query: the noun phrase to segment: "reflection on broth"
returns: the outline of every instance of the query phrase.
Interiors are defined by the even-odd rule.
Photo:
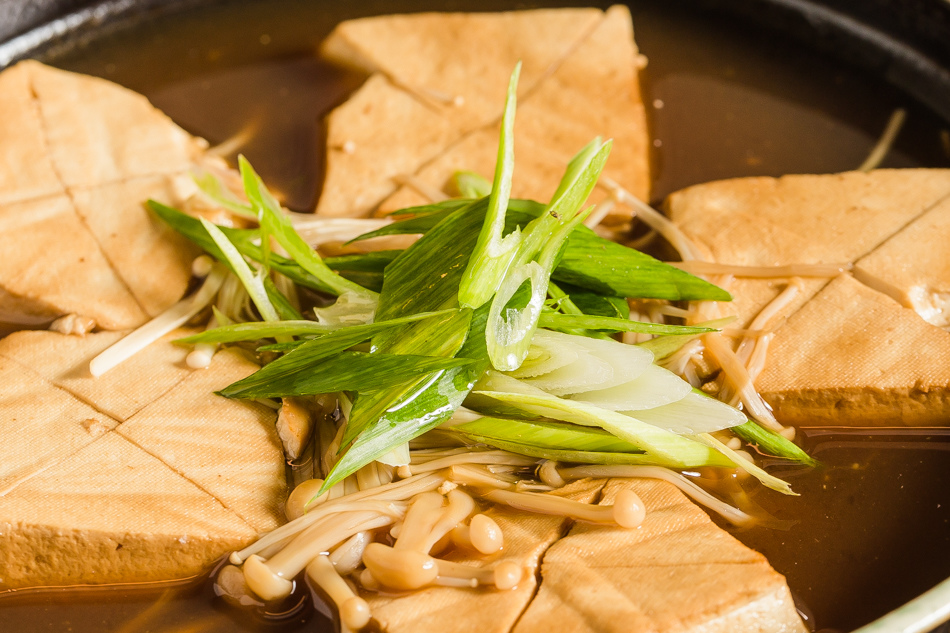
[[[767,44],[751,33],[683,13],[667,13],[660,2],[639,4],[634,12],[640,46],[651,59],[648,91],[659,169],[654,194],[657,198],[683,186],[723,176],[854,169],[871,146],[899,97],[859,77],[826,68],[826,62],[802,54],[794,67],[786,64],[791,48],[769,41],[769,55],[756,55]],[[848,630],[890,610],[948,575],[950,547],[946,527],[950,502],[944,464],[948,436],[940,430],[863,435],[859,429],[846,432],[805,431],[806,446],[824,465],[816,471],[786,473],[802,498],[757,495],[755,501],[780,520],[795,522],[786,532],[755,527],[736,536],[765,555],[814,615],[817,626]],[[296,211],[312,208],[319,190],[323,161],[321,116],[359,86],[363,78],[338,71],[314,60],[309,50],[330,25],[325,15],[311,32],[301,33],[299,24],[315,19],[313,7],[285,1],[287,12],[237,5],[229,16],[205,12],[177,27],[168,19],[141,28],[138,35],[119,34],[51,61],[66,67],[107,75],[123,84],[140,70],[124,59],[128,50],[141,61],[173,42],[191,41],[185,72],[162,70],[153,82],[137,77],[129,82],[188,130],[218,143],[250,130],[242,150]],[[0,597],[0,620],[12,630],[133,631],[332,630],[330,622],[312,608],[303,582],[278,613],[236,611],[215,596],[211,580],[150,586],[24,591]],[[950,160],[940,154],[938,123],[924,111],[910,107],[910,124],[885,166],[946,166]],[[253,54],[216,43],[222,20],[233,22],[238,33],[252,38]],[[696,104],[702,104],[707,116],[695,117]],[[164,58],[183,54],[172,48]]]

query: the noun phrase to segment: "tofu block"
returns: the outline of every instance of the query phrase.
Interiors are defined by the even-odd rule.
[[[191,263],[202,251],[145,208],[144,202],[151,199],[179,209],[198,189],[188,173],[178,173],[141,177],[91,188],[72,189],[72,198],[79,217],[95,238],[102,252],[120,279],[149,317],[155,317],[179,300],[185,293],[192,276]]]
[[[547,77],[519,103],[515,125],[515,168],[512,189],[512,197],[548,201],[554,193],[570,159],[596,136],[615,140],[604,174],[643,199],[648,199],[650,186],[648,137],[645,113],[639,90],[636,61],[637,55],[629,9],[615,5],[609,9],[591,33],[580,42]],[[436,190],[444,190],[453,174],[460,170],[472,170],[492,181],[497,155],[500,127],[496,124],[472,132],[416,173],[417,179]],[[428,202],[410,187],[405,188],[381,205],[381,211],[390,211]],[[596,190],[589,201],[596,202],[605,197],[605,191]],[[617,207],[616,218],[629,217],[629,209]]]
[[[85,404],[67,392],[57,387],[22,365],[5,357],[0,359],[0,434],[4,438],[0,455],[0,496],[87,445],[116,426],[116,421]]]
[[[48,322],[62,315],[73,313],[94,319],[99,326],[108,329],[128,329],[139,325],[147,319],[145,312],[105,258],[96,241],[77,216],[70,199],[65,195],[0,205],[0,250],[4,255],[4,264],[0,269],[0,286],[4,303],[0,308],[10,322]]]
[[[638,57],[628,8],[616,5],[605,12],[593,9],[560,9],[478,14],[423,14],[362,19],[341,23],[320,49],[325,58],[374,73],[364,87],[328,117],[327,179],[316,212],[327,215],[382,213],[431,201],[410,186],[396,187],[395,176],[410,175],[429,190],[445,191],[454,172],[472,170],[491,180],[494,172],[507,80],[518,59],[523,61],[515,130],[516,164],[512,195],[546,201],[553,194],[570,158],[597,135],[616,140],[604,173],[641,197],[649,196],[648,133],[637,77]],[[482,39],[470,50],[465,43],[477,33]],[[629,219],[629,211],[618,209],[613,219]],[[484,41],[504,42],[500,46],[484,47]],[[604,191],[597,191],[590,200],[603,199]]]
[[[794,315],[777,333],[769,349],[769,360],[757,383],[760,392],[783,423],[808,426],[851,424],[866,426],[906,425],[911,426],[945,425],[950,414],[950,333],[926,322],[913,311],[845,274],[833,281]]]
[[[0,72],[0,229],[0,250],[5,256],[5,265],[0,271],[0,316],[10,324],[42,324],[69,313],[93,319],[101,329],[118,330],[134,328],[172,305],[183,296],[191,277],[190,264],[197,250],[147,212],[143,204],[148,197],[176,206],[196,190],[186,173],[201,160],[206,143],[186,133],[140,95],[103,80],[54,69],[34,61],[26,61]]]
[[[906,307],[913,309],[927,322],[946,329],[950,326],[950,198],[945,197],[914,221],[856,262],[854,274],[862,282],[890,296]]]
[[[215,559],[254,540],[256,533],[246,523],[206,493],[116,433],[106,435],[0,498],[0,589],[97,583],[138,582],[188,577],[204,571]]]
[[[188,170],[200,156],[207,143],[192,136],[173,123],[169,118],[151,105],[145,97],[106,80],[60,70],[32,61],[25,61],[18,65],[26,68],[40,115],[48,153],[65,188],[98,186],[143,176],[173,173]]]
[[[89,362],[107,348],[122,339],[126,332],[102,332],[80,336],[70,336],[48,331],[24,331],[13,333],[0,341],[0,356],[14,361],[119,422],[123,422],[168,391],[193,372],[184,364],[189,348],[173,344],[173,340],[194,334],[194,330],[178,329],[150,345],[117,367],[95,379],[88,371]]]
[[[394,86],[382,74],[375,74],[347,101],[332,111],[327,120],[327,163],[325,181],[316,212],[322,215],[336,217],[369,215],[379,202],[397,189],[394,176],[413,173],[426,161],[437,154],[459,135],[453,132],[447,119],[405,91]]]
[[[546,75],[603,17],[598,9],[576,9],[545,9],[496,13],[425,13],[381,16],[345,21],[338,25],[321,46],[321,55],[326,59],[371,73],[381,73],[451,121],[459,136],[500,119],[508,77],[518,61],[523,63],[519,94],[527,96]]]
[[[798,616],[783,576],[772,570],[763,556],[749,549],[712,523],[708,516],[669,483],[648,480],[609,480],[603,491],[600,504],[611,504],[617,493],[627,487],[639,495],[648,510],[644,523],[635,530],[578,523],[546,552],[541,568],[541,582],[539,592],[515,627],[514,633],[564,631],[597,633],[639,631],[658,633],[702,632],[743,633],[803,633],[807,630]]]
[[[800,263],[855,263],[854,274],[835,279],[801,279],[802,290],[784,313],[790,317],[769,346],[766,367],[755,383],[781,423],[797,425],[946,425],[950,387],[950,375],[942,371],[950,343],[950,334],[930,324],[950,326],[946,311],[950,292],[950,169],[909,169],[835,174],[736,179],[691,187],[670,196],[666,208],[674,222],[710,252],[713,262],[766,267]],[[788,279],[739,279],[728,287],[736,301],[721,306],[724,314],[736,314],[745,326],[787,285]]]
[[[909,169],[905,170],[878,170],[867,173],[853,172],[830,175],[794,175],[777,178],[743,178],[698,185],[672,194],[666,201],[667,214],[688,236],[707,248],[714,262],[752,266],[772,266],[799,263],[844,263],[853,262],[878,246],[950,193],[950,170]],[[749,281],[734,289],[733,295],[740,299],[754,285],[756,301],[744,300],[739,320],[745,325],[782,289],[774,284],[770,291],[763,288],[769,282]],[[822,281],[807,281],[793,309],[800,307],[826,283]]]
[[[366,594],[375,622],[388,633],[409,633],[419,631],[443,631],[481,633],[506,633],[510,631],[534,595],[536,588],[536,570],[545,551],[563,532],[566,520],[561,517],[525,513],[502,507],[494,507],[485,512],[496,521],[504,534],[505,544],[501,557],[519,562],[526,568],[526,577],[517,587],[508,591],[463,588],[433,587],[402,595]],[[592,502],[604,484],[605,480],[580,480],[551,493],[584,502]],[[458,561],[479,565],[478,559],[453,558]]]
[[[211,495],[259,533],[271,530],[283,523],[283,503],[287,494],[283,453],[275,426],[276,412],[259,403],[228,399],[213,393],[258,370],[258,366],[247,360],[237,351],[225,349],[216,354],[209,368],[197,370],[120,426],[117,432],[151,454]]]
[[[49,197],[64,193],[64,189],[56,173],[47,151],[40,116],[31,89],[28,65],[20,64],[0,73],[0,125],[0,183],[0,205],[38,198]]]

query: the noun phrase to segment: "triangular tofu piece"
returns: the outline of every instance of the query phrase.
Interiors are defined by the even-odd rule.
[[[854,274],[860,281],[892,297],[906,307],[913,309],[925,320],[934,325],[945,328],[950,327],[950,197],[944,199],[884,243],[856,262]]]
[[[190,330],[176,330],[142,350],[118,366],[98,377],[93,377],[88,370],[90,361],[107,348],[122,339],[127,332],[104,332],[79,336],[70,336],[48,331],[23,331],[14,333],[0,340],[0,357],[8,358],[72,394],[97,410],[122,422],[164,394],[194,371],[184,364],[189,349],[171,342],[195,332]]]
[[[560,517],[524,513],[496,506],[486,512],[501,527],[505,541],[502,558],[520,562],[526,569],[524,581],[511,591],[475,590],[468,588],[431,587],[419,591],[397,596],[372,593],[366,596],[375,620],[386,633],[413,633],[417,631],[444,631],[482,633],[508,633],[533,597],[536,587],[536,570],[545,551],[562,533],[566,520]],[[605,480],[580,480],[551,493],[587,503],[595,498],[604,484]],[[455,558],[460,562],[479,564],[478,559]]]
[[[100,327],[108,329],[127,329],[141,324],[148,318],[127,287],[115,273],[93,237],[79,219],[69,198],[63,195],[0,205],[0,250],[5,258],[0,271],[0,311],[8,322],[47,323],[61,315],[73,313],[94,319]]]
[[[88,227],[108,261],[147,315],[154,318],[180,299],[185,293],[192,276],[191,263],[201,252],[192,242],[179,234],[144,207],[145,201],[151,199],[179,209],[188,198],[196,192],[196,187],[189,174],[181,174],[147,176],[91,188],[76,188],[71,191],[76,210],[84,224]]]
[[[614,144],[604,173],[642,199],[648,199],[650,183],[648,139],[645,112],[639,90],[636,61],[637,55],[629,9],[621,5],[609,9],[595,29],[567,56],[553,73],[541,81],[519,106],[515,126],[515,169],[511,196],[546,201],[553,195],[569,160],[596,136],[614,139]],[[433,189],[443,190],[456,170],[472,170],[491,180],[494,172],[500,128],[495,125],[474,132],[427,165],[416,174],[417,179]],[[428,202],[410,187],[405,188],[382,204],[380,210],[384,212]],[[591,203],[603,199],[604,191],[592,194]],[[617,216],[629,216],[629,211],[618,209]]]
[[[635,530],[578,524],[547,551],[542,565],[540,591],[514,629],[514,633],[543,633],[563,630],[577,633],[647,631],[654,633],[716,633],[770,632],[803,633],[807,630],[798,616],[784,578],[772,569],[763,556],[747,548],[713,523],[706,514],[669,483],[640,479],[611,481],[605,486],[600,504],[611,504],[618,492],[627,487],[639,495],[648,510],[644,523]]]
[[[438,154],[459,135],[451,128],[449,120],[402,89],[394,86],[382,74],[375,74],[347,101],[334,110],[327,118],[327,150],[325,183],[315,212],[327,216],[365,216],[396,189],[395,176],[414,173],[425,161]]]
[[[777,178],[741,178],[694,186],[670,195],[665,205],[669,216],[691,238],[708,249],[714,262],[753,266],[771,266],[798,263],[849,263],[871,251],[950,193],[950,170],[909,169],[905,170],[878,170],[867,173],[853,172],[830,175],[794,175]],[[755,301],[744,300],[739,319],[744,325],[782,289],[773,282],[747,281],[731,290],[740,298],[754,286]],[[805,289],[791,309],[801,306],[826,283],[822,280],[806,280]]]
[[[30,87],[29,66],[20,64],[0,73],[0,110],[3,114],[0,121],[0,205],[37,198],[53,196],[65,192],[48,154],[39,113]]]
[[[67,187],[88,187],[111,183],[135,177],[186,171],[192,166],[206,146],[205,142],[188,134],[157,109],[143,96],[106,80],[59,70],[36,62],[28,61],[18,65],[27,68],[41,117],[49,154],[62,183]]]
[[[100,328],[114,330],[136,327],[171,306],[183,295],[191,278],[190,263],[197,250],[151,215],[142,204],[148,197],[176,206],[197,189],[185,173],[200,160],[206,143],[184,132],[142,96],[107,81],[51,68],[28,60],[0,73],[0,106],[6,104],[0,132],[0,214],[0,250],[5,256],[5,265],[0,272],[0,319],[15,324],[42,324],[69,313],[94,319]]]
[[[72,395],[52,384],[21,364],[5,358],[0,358],[0,433],[3,439],[0,451],[0,496],[26,480],[79,450],[116,426],[117,422],[80,401]]]
[[[849,421],[866,426],[885,425],[944,425],[950,414],[950,333],[927,323],[911,310],[901,306],[892,299],[862,284],[847,274],[834,280],[794,315],[777,333],[769,349],[768,362],[756,385],[782,423],[808,426],[841,424]]]
[[[255,532],[213,498],[157,460],[118,435],[111,432],[40,475],[34,477],[0,499],[0,588],[146,581],[188,577],[200,573],[224,553],[238,549],[255,538]]]
[[[395,84],[407,90],[449,119],[459,135],[493,122],[500,117],[504,105],[497,95],[504,95],[510,73],[519,60],[523,64],[519,93],[525,96],[603,17],[598,9],[544,9],[498,13],[425,13],[373,17],[347,21],[338,25],[321,46],[321,55],[332,61],[356,67],[368,73],[380,72]]]
[[[275,428],[276,412],[260,403],[228,399],[213,393],[257,370],[258,366],[234,350],[224,350],[216,354],[209,368],[195,372],[120,426],[118,432],[209,493],[259,532],[269,531],[283,523],[282,505],[286,498],[285,465],[280,441]]]

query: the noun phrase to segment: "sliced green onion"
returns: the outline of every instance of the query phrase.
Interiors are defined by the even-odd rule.
[[[229,343],[243,341],[251,341],[282,336],[322,335],[346,327],[339,324],[331,325],[305,320],[288,320],[275,322],[252,322],[232,324],[219,327],[194,335],[178,339],[176,343],[192,344],[205,343]],[[368,326],[364,325],[360,331],[366,333],[365,340],[386,328],[457,312],[457,310],[446,310],[438,312],[421,313],[383,322],[378,322]],[[352,328],[348,332],[355,332]],[[295,342],[294,347],[299,345]]]
[[[197,169],[192,172],[192,178],[202,194],[207,197],[210,201],[235,214],[250,219],[257,220],[257,216],[252,207],[244,203],[236,196],[210,171]]]
[[[388,389],[403,383],[406,375],[421,374],[471,365],[473,360],[398,354],[372,354],[344,351],[324,360],[309,364],[305,371],[295,372],[284,372],[281,376],[239,389],[232,385],[223,391],[222,395],[244,399],[275,398],[290,396],[302,396],[334,393],[343,391],[356,392],[372,389]]]
[[[687,343],[701,336],[703,332],[698,332],[690,334],[660,336],[641,343],[635,344],[639,347],[650,350],[654,355],[655,359],[660,360],[668,357],[680,349]],[[721,319],[713,320],[698,324],[693,327],[702,328],[709,328],[715,330],[720,330],[727,325],[735,321],[736,317],[727,317]]]
[[[749,473],[767,487],[787,495],[798,496],[791,488],[789,483],[768,473],[752,462],[742,457],[723,443],[708,433],[703,433],[695,436],[697,440],[702,442],[718,451],[731,460],[735,465]]]
[[[601,316],[550,313],[541,314],[539,327],[562,328],[578,328],[598,330],[620,331],[659,335],[690,335],[694,336],[709,332],[718,331],[714,328],[708,327],[669,325],[656,323],[632,321],[628,319]]]
[[[473,394],[495,400],[514,407],[527,413],[587,426],[599,427],[638,447],[655,458],[657,463],[673,467],[685,468],[697,464],[717,463],[721,465],[730,465],[729,460],[716,456],[715,451],[700,443],[653,426],[632,417],[596,407],[585,403],[562,399],[500,374],[489,372],[480,382]],[[493,389],[505,389],[500,392]]]
[[[732,427],[731,431],[737,436],[748,443],[758,447],[767,453],[776,456],[790,459],[809,466],[817,466],[819,463],[793,442],[778,433],[764,428],[752,421],[746,421],[745,423]]]
[[[375,293],[339,276],[330,269],[316,253],[300,236],[294,229],[290,219],[285,216],[276,200],[268,190],[251,165],[243,156],[239,156],[239,165],[246,193],[259,216],[262,228],[266,227],[273,236],[296,263],[339,295],[348,292],[375,298]]]
[[[454,184],[461,197],[471,199],[484,197],[490,195],[492,188],[492,183],[477,173],[463,170],[455,173],[452,178]]]
[[[547,290],[544,269],[536,262],[531,262],[515,270],[503,280],[490,307],[488,326],[486,330],[486,344],[490,360],[495,368],[502,371],[511,371],[520,367],[528,353],[543,305]],[[524,282],[530,282],[530,298],[525,306],[513,308],[507,306]]]
[[[238,276],[261,315],[265,321],[276,321],[280,320],[279,316],[271,303],[264,285],[262,274],[252,272],[244,258],[223,232],[217,226],[201,217],[201,223],[229,264],[234,273]]]
[[[506,441],[546,448],[591,452],[604,452],[625,453],[642,452],[639,448],[599,428],[558,422],[542,421],[533,421],[486,416],[451,427],[451,431],[457,432],[467,435]]]
[[[519,61],[510,78],[502,121],[494,178],[485,219],[475,247],[461,281],[458,293],[460,305],[472,308],[478,308],[489,300],[499,287],[518,251],[522,239],[518,229],[504,237],[505,216],[510,196],[514,163],[514,124],[517,96],[517,87],[521,66]]]

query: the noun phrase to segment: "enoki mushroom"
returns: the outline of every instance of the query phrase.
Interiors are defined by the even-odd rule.
[[[519,491],[523,489],[557,489],[578,478],[640,477],[659,478],[674,484],[694,499],[738,525],[752,518],[718,499],[685,478],[664,468],[619,466],[560,467],[556,462],[534,460],[503,451],[450,448],[413,450],[410,467],[402,469],[406,479],[389,480],[400,475],[383,470],[366,471],[345,495],[335,499],[327,492],[317,495],[323,482],[319,478],[303,482],[289,495],[286,510],[290,522],[230,558],[232,564],[223,567],[215,589],[241,604],[278,601],[290,595],[298,578],[303,577],[336,607],[344,630],[359,630],[371,622],[371,609],[365,593],[414,591],[433,586],[464,588],[487,587],[506,591],[524,581],[527,562],[506,554],[504,530],[491,504],[598,524],[635,528],[646,519],[646,506],[631,489],[620,490],[610,505],[592,505],[554,494]]]

